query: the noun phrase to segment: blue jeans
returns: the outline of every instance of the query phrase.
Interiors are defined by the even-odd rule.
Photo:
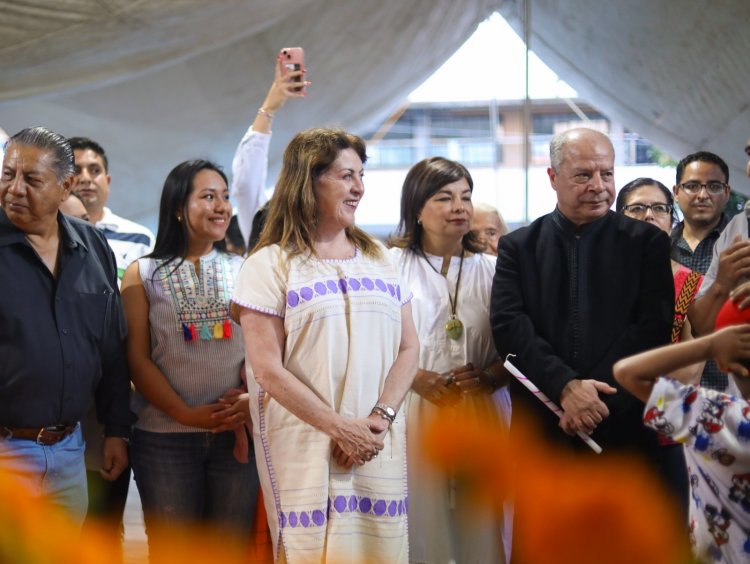
[[[77,525],[82,525],[87,510],[88,500],[84,452],[85,445],[79,424],[73,433],[56,444],[48,446],[40,445],[34,441],[23,439],[0,439],[0,469],[19,479],[29,490],[32,495],[45,498],[55,505],[65,509]]]
[[[250,440],[250,461],[246,464],[239,463],[232,455],[235,438],[234,432],[213,434],[209,432],[157,433],[135,429],[130,450],[132,467],[142,504],[146,529],[151,547],[156,524],[185,524],[206,523],[219,526],[223,532],[235,532],[239,538],[248,540],[255,512],[259,484],[256,465]]]

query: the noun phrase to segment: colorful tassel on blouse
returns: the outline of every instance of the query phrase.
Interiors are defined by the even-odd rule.
[[[213,327],[213,338],[216,339],[220,339],[224,338],[223,329],[223,327],[221,323],[216,323]]]
[[[202,328],[201,329],[200,336],[201,340],[211,340],[213,337],[211,330],[208,324],[204,324]]]
[[[230,320],[227,319],[222,322],[218,322],[213,325],[205,324],[200,328],[199,334],[194,324],[187,325],[184,323],[181,324],[182,327],[183,337],[186,342],[197,341],[200,337],[200,340],[215,340],[228,339],[232,338],[232,329]]]

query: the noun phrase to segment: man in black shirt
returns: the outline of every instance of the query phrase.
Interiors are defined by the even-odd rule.
[[[66,138],[39,127],[23,130],[11,138],[6,148],[0,183],[0,353],[3,362],[0,366],[0,470],[16,474],[38,495],[45,496],[82,522],[87,505],[84,445],[78,421],[86,414],[93,392],[100,421],[105,425],[103,477],[114,480],[127,465],[126,445],[134,417],[129,409],[129,381],[124,348],[126,331],[117,284],[117,272],[113,255],[102,233],[90,225],[59,213],[58,206],[69,194],[73,178],[73,153]]]

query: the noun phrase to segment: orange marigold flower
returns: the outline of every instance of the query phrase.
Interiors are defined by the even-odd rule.
[[[433,422],[424,436],[425,453],[439,468],[472,484],[477,500],[498,507],[508,498],[514,498],[514,555],[519,561],[537,564],[621,564],[670,564],[690,561],[686,532],[671,500],[647,467],[637,459],[595,455],[577,456],[549,445],[540,438],[531,425],[514,415],[512,442],[508,438],[506,431],[495,422],[482,421],[472,414],[457,414],[450,417],[440,417]]]

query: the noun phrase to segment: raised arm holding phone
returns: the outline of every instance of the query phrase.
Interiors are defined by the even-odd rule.
[[[268,152],[271,139],[273,119],[290,98],[301,98],[307,95],[306,89],[311,83],[305,79],[306,72],[302,59],[296,56],[294,64],[302,67],[298,70],[293,70],[286,67],[287,59],[283,53],[291,48],[284,48],[279,53],[276,60],[274,79],[263,102],[257,111],[253,122],[239,143],[233,159],[231,193],[236,205],[236,211],[241,232],[246,241],[250,236],[253,217],[256,213],[267,201],[265,191],[268,163]]]

